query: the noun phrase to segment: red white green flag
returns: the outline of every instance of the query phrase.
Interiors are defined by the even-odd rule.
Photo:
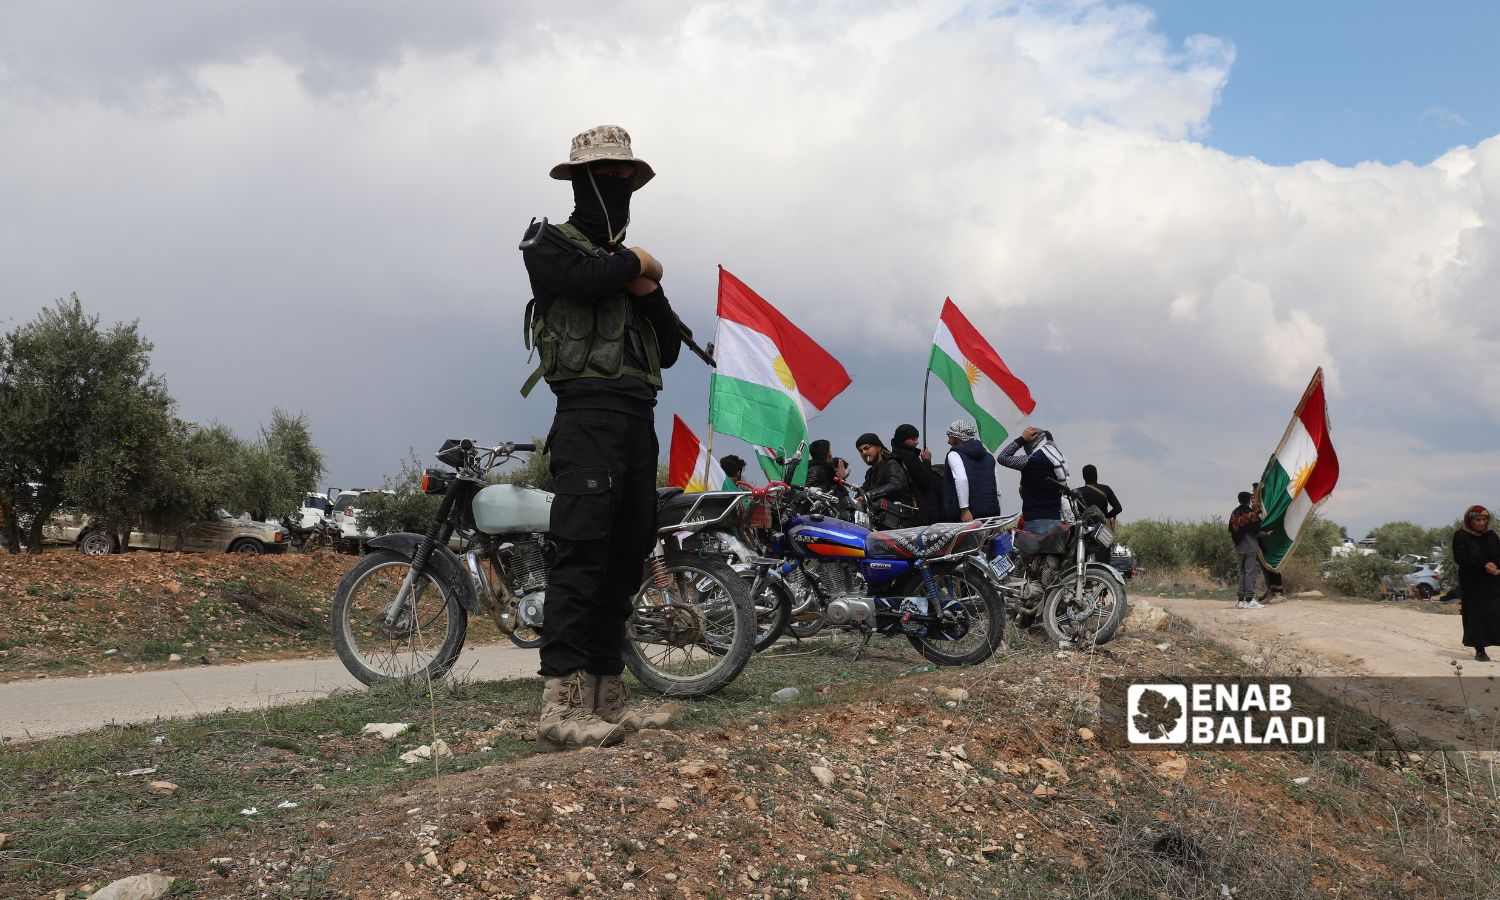
[[[1262,556],[1267,565],[1277,569],[1294,546],[1303,526],[1317,508],[1331,495],[1339,475],[1338,461],[1330,437],[1322,371],[1319,367],[1307,388],[1278,447],[1269,460],[1258,487],[1263,506],[1262,531],[1270,533],[1260,539]]]
[[[930,355],[929,368],[948,388],[955,401],[975,417],[981,441],[992,453],[998,450],[1033,410],[1036,404],[1026,384],[1016,377],[997,353],[950,299],[945,299]]]
[[[669,452],[668,475],[668,485],[682,488],[688,492],[708,490],[739,490],[729,480],[716,460],[709,459],[704,445],[681,418],[674,415],[674,419]],[[709,487],[705,487],[704,476],[707,465]]]
[[[837,360],[741,281],[720,266],[717,327],[714,354],[717,367],[712,375],[709,420],[714,431],[740,438],[753,445],[776,448],[790,454],[808,437],[807,423],[851,383],[849,376]],[[805,464],[793,480],[805,478]]]

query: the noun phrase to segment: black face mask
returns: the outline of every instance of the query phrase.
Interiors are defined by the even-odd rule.
[[[578,167],[574,169],[572,182],[575,198],[575,207],[570,221],[586,234],[596,245],[612,245],[622,240],[629,220],[629,208],[633,187],[633,178],[593,174],[591,183],[590,174],[585,167]]]

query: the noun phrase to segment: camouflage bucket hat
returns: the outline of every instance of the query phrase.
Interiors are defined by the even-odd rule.
[[[654,177],[654,170],[646,161],[633,156],[630,136],[622,127],[611,125],[601,125],[576,135],[572,140],[568,162],[558,164],[551,169],[550,176],[558,180],[572,180],[572,167],[598,161],[633,162],[637,170],[634,179],[633,190],[638,190]]]

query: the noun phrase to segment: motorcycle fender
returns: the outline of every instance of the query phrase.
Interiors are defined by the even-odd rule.
[[[1085,569],[1086,573],[1109,579],[1117,583],[1121,598],[1126,598],[1126,587],[1124,581],[1113,567],[1100,563],[1088,563]],[[1067,575],[1063,576],[1048,589],[1048,593],[1075,584],[1077,580],[1076,569],[1069,568]]]
[[[454,591],[465,610],[472,615],[484,615],[484,611],[475,595],[470,574],[453,551],[445,545],[435,547],[427,562],[437,576]],[[412,533],[392,533],[366,541],[366,547],[388,550],[398,553],[409,559],[413,558],[419,544],[425,539],[423,535]]]

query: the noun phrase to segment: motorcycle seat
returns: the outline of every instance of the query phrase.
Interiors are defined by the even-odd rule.
[[[712,519],[722,514],[727,507],[741,500],[744,495],[736,492],[711,493],[707,496],[699,492],[684,492],[677,488],[658,489],[658,505],[657,528],[680,524],[695,505],[694,520]]]
[[[1018,553],[1027,558],[1037,554],[1056,554],[1064,552],[1067,547],[1067,531],[1065,525],[1063,529],[1046,535],[1039,535],[1024,531],[1016,531],[1014,539],[1014,548]]]
[[[901,529],[871,532],[866,537],[866,559],[923,559],[944,556],[964,549],[963,545],[971,541],[976,543],[986,530],[976,522],[962,523],[944,523]]]

